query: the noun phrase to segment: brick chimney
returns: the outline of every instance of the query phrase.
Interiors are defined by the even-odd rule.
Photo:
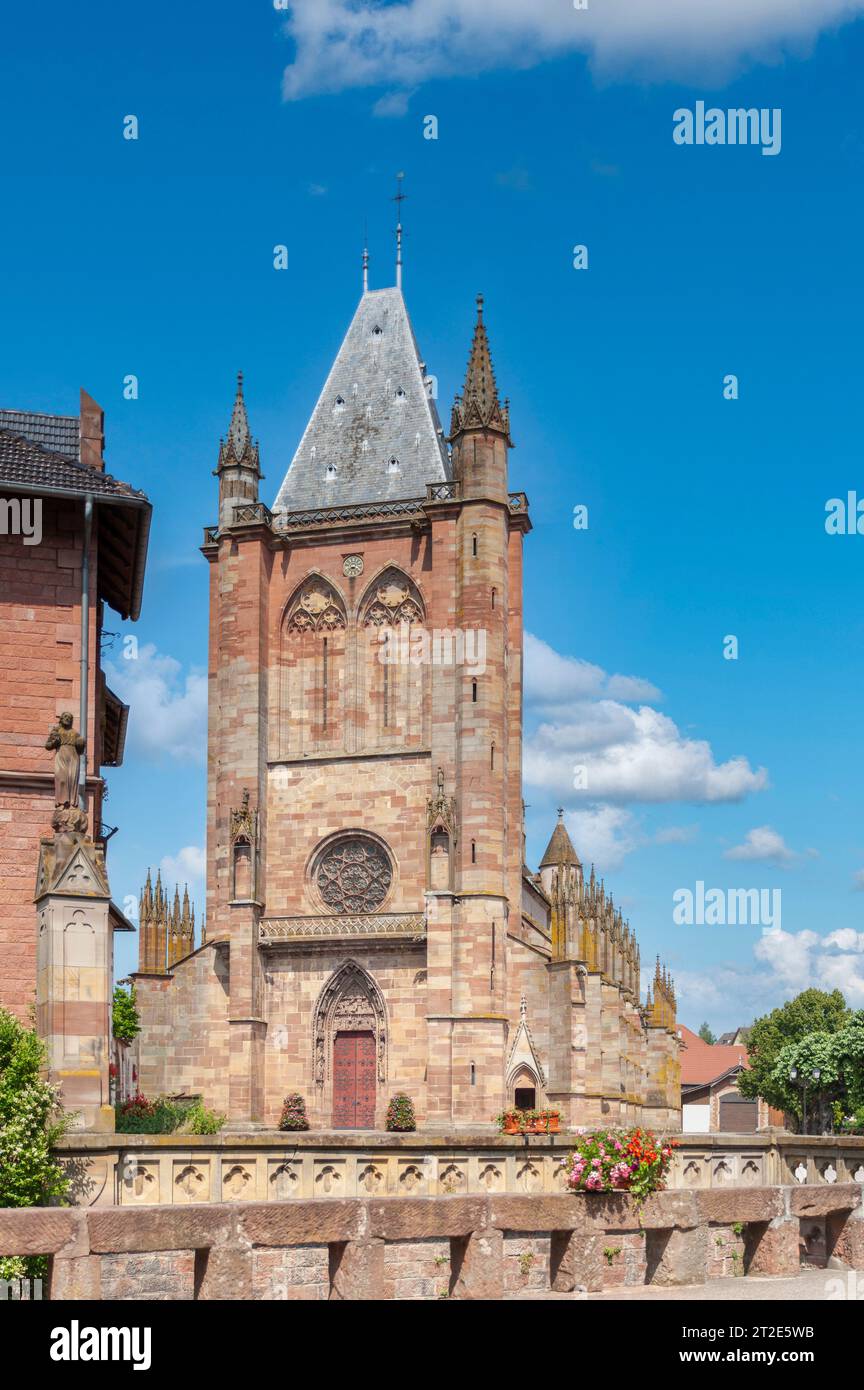
[[[104,412],[82,387],[80,393],[80,457],[82,464],[104,472]]]

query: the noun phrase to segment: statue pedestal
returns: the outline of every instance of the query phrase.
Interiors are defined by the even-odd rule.
[[[66,831],[41,841],[35,901],[37,914],[37,975],[36,1008],[37,1030],[48,1048],[49,1080],[60,1084],[64,1108],[77,1113],[75,1128],[104,1131],[113,1129],[113,1109],[109,1103],[109,1078],[113,965],[113,934],[109,911],[110,895],[102,851],[81,833]]]

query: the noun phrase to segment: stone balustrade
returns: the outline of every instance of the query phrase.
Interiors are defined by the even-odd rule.
[[[72,1171],[74,1200],[82,1205],[186,1205],[209,1202],[445,1196],[553,1195],[564,1191],[561,1161],[574,1143],[574,1135],[518,1136],[465,1134],[233,1133],[223,1132],[208,1137],[72,1133],[57,1148]],[[681,1136],[668,1186],[689,1191],[773,1185],[837,1185],[864,1181],[864,1138],[805,1137],[776,1131],[750,1135]]]
[[[864,1213],[860,1183],[661,1192],[638,1205],[625,1194],[295,1200],[170,1206],[0,1210],[0,1256],[47,1254],[50,1258],[49,1295],[52,1299],[310,1300],[337,1299],[491,1299],[559,1293],[576,1295],[628,1284],[695,1285],[709,1278],[751,1274],[794,1275],[804,1258],[864,1269]],[[807,1231],[818,1225],[823,1243],[815,1255]]]

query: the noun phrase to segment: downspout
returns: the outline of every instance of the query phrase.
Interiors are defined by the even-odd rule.
[[[87,794],[86,783],[89,748],[86,743],[88,732],[89,657],[90,604],[89,599],[90,577],[90,556],[93,510],[93,494],[87,493],[84,503],[84,536],[81,580],[80,691],[79,732],[85,743],[85,750],[81,759],[79,791],[81,808],[87,813]],[[93,833],[95,838],[98,828],[94,826]]]

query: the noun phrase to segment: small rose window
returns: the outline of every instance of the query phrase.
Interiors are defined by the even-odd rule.
[[[334,913],[345,914],[374,912],[386,900],[393,877],[391,861],[383,848],[374,841],[360,835],[339,840],[324,851],[319,861],[315,875],[317,889],[323,901]]]

